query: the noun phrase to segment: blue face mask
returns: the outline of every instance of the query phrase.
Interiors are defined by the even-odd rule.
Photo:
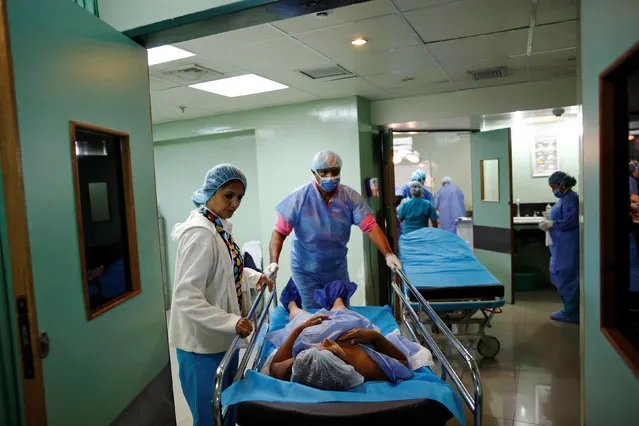
[[[333,177],[320,177],[320,185],[322,189],[328,192],[331,192],[335,190],[339,184],[341,180],[340,175]]]
[[[557,198],[561,198],[565,195],[558,189],[556,190],[554,190],[553,193]]]

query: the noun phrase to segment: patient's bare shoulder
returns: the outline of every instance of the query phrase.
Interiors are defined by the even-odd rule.
[[[376,362],[372,360],[366,352],[358,345],[352,345],[347,342],[339,342],[338,344],[343,350],[346,356],[345,362],[346,362],[354,367],[356,371],[364,377],[365,381],[390,381],[386,375]]]

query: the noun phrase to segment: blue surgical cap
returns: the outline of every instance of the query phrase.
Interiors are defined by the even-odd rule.
[[[421,181],[426,179],[426,173],[421,170],[416,170],[411,176],[411,181]]]
[[[207,203],[208,200],[225,184],[233,180],[238,180],[243,184],[245,191],[247,187],[247,180],[241,169],[229,164],[220,164],[209,170],[206,175],[201,188],[194,192],[191,199],[197,208]]]
[[[576,185],[576,179],[564,172],[560,171],[556,171],[549,177],[548,182],[549,184],[562,185],[562,184],[566,187],[570,188]]]
[[[342,159],[338,154],[333,151],[329,150],[325,150],[316,154],[313,159],[312,166],[312,170],[316,171],[325,169],[336,168],[342,169]]]
[[[451,178],[448,176],[446,176],[442,178],[441,182],[444,183],[452,183]]]

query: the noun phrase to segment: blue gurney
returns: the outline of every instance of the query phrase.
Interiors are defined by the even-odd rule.
[[[504,287],[478,260],[466,242],[455,234],[436,228],[423,228],[400,237],[399,244],[400,258],[404,266],[403,274],[438,313],[447,325],[451,326],[459,332],[458,339],[475,343],[481,356],[488,358],[494,358],[499,351],[499,341],[492,336],[485,335],[485,330],[490,324],[494,316],[504,304]],[[478,325],[477,330],[473,332],[473,324]],[[480,317],[475,317],[477,312],[481,313]]]
[[[368,421],[398,423],[413,421],[418,417],[420,424],[444,426],[454,415],[463,426],[465,422],[463,402],[473,414],[475,426],[481,424],[482,390],[477,366],[471,356],[423,299],[418,301],[422,311],[427,312],[465,361],[473,376],[472,390],[468,389],[443,354],[430,334],[421,323],[415,321],[418,317],[407,298],[396,284],[390,285],[400,301],[404,314],[410,313],[414,326],[404,320],[405,330],[400,329],[390,307],[354,307],[350,308],[368,318],[385,334],[398,330],[403,331],[408,330],[408,337],[414,341],[419,340],[430,349],[442,370],[439,376],[426,366],[415,371],[413,379],[394,384],[387,382],[368,382],[350,390],[341,392],[325,391],[273,378],[259,372],[274,348],[271,343],[264,338],[267,333],[284,328],[288,320],[288,315],[282,307],[270,308],[276,304],[276,292],[271,293],[259,318],[254,314],[265,295],[265,290],[261,291],[254,302],[248,317],[256,322],[255,331],[241,360],[232,386],[222,392],[221,383],[230,360],[239,347],[240,338],[236,338],[216,372],[214,392],[214,400],[216,424],[221,424],[231,408],[236,410],[238,424],[242,426],[269,424],[285,425],[330,426],[350,425]]]

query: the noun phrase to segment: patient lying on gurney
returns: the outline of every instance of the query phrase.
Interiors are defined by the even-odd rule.
[[[385,336],[365,317],[347,308],[348,302],[356,288],[355,284],[342,281],[337,281],[327,284],[324,289],[315,292],[315,301],[325,307],[314,315],[300,308],[301,300],[292,279],[283,291],[281,297],[282,304],[289,312],[289,324],[283,329],[267,335],[267,339],[278,348],[263,371],[278,379],[296,382],[324,390],[347,390],[366,381],[389,381],[394,383],[412,378],[412,371],[425,365],[432,366],[432,356],[428,350],[404,338],[397,332]]]

